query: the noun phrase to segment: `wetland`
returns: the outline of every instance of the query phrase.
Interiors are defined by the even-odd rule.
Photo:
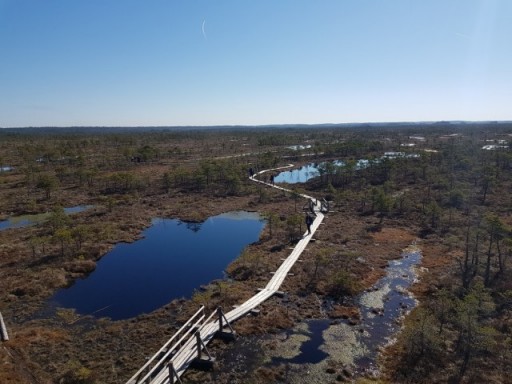
[[[54,215],[35,224],[0,231],[0,309],[11,336],[0,348],[0,382],[26,383],[125,382],[202,304],[209,310],[238,306],[266,283],[304,231],[304,213],[295,195],[249,181],[248,169],[273,169],[293,163],[295,167],[341,161],[348,165],[321,174],[306,170],[307,178],[294,187],[316,198],[329,200],[330,211],[283,285],[284,297],[273,297],[259,307],[259,315],[242,317],[233,325],[240,338],[231,344],[215,339],[210,346],[217,359],[215,372],[186,371],[184,382],[221,383],[297,383],[316,380],[321,382],[379,380],[383,382],[505,382],[512,374],[512,359],[507,331],[510,327],[510,226],[508,191],[512,185],[510,154],[507,148],[481,149],[488,140],[507,140],[512,127],[481,124],[470,127],[453,125],[421,126],[413,124],[366,130],[333,127],[309,129],[143,130],[0,132],[3,160],[12,169],[0,172],[0,218],[8,220],[29,213],[43,216],[59,207],[91,207],[79,212]],[[118,286],[115,275],[105,275],[98,291],[84,289],[85,294],[102,299],[81,310],[75,303],[83,297],[48,308],[48,301],[94,281],[120,250],[130,249],[145,258],[162,251],[154,265],[125,260],[131,272],[125,273],[118,259],[110,268],[134,280],[141,277],[149,295],[160,298],[146,308],[118,316],[107,311],[114,302],[152,301],[137,297],[139,288],[114,298],[107,296]],[[181,237],[206,248],[221,264],[211,265],[188,254],[179,259],[206,265],[209,272],[201,281],[190,281],[166,265]],[[256,227],[250,239],[241,239],[241,220],[221,234],[210,234],[217,241],[242,240],[233,254],[196,240],[201,232],[223,220],[226,212],[252,212]],[[154,287],[151,275],[161,273],[179,282],[179,289]],[[152,231],[162,231],[163,241],[137,251]],[[410,252],[399,258],[400,252],[415,241],[422,253]],[[421,135],[412,152],[401,144]],[[385,152],[391,160],[365,161],[360,159],[380,159]],[[469,325],[477,337],[467,338]],[[417,264],[417,276],[408,272]],[[489,363],[497,359],[503,363],[498,366]],[[168,230],[180,232],[175,239]],[[417,302],[406,292],[413,292]]]

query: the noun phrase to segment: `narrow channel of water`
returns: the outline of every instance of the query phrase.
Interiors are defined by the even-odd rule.
[[[84,279],[77,280],[71,287],[58,291],[51,300],[51,304],[58,307],[75,308],[78,314],[91,314],[98,317],[109,317],[115,320],[130,318],[157,309],[176,298],[189,297],[202,285],[223,277],[225,267],[240,254],[246,246],[258,240],[265,223],[257,213],[243,212],[232,212],[212,217],[202,223],[189,223],[174,219],[154,219],[151,226],[144,231],[142,239],[130,244],[123,243],[119,244],[98,262],[96,270]]]
[[[355,360],[355,364],[359,369],[376,370],[377,351],[383,346],[390,342],[400,327],[400,318],[416,306],[416,300],[407,290],[416,278],[415,266],[419,264],[421,257],[421,252],[416,248],[411,248],[404,252],[401,259],[390,261],[386,272],[386,276],[379,280],[370,291],[362,294],[359,300],[364,332],[361,337],[361,341],[369,352],[365,355]]]

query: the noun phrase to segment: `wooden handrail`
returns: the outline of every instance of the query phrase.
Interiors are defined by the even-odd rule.
[[[190,324],[197,315],[203,312],[204,314],[204,306],[201,306],[195,314],[175,333],[156,353],[130,378],[127,383],[138,383],[140,382],[139,378],[142,373],[147,369],[156,358],[160,354],[164,351],[183,330],[186,327]]]

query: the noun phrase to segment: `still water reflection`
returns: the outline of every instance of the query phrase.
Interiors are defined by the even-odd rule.
[[[312,163],[302,166],[301,168],[284,171],[275,176],[274,182],[279,183],[286,183],[291,184],[300,183],[304,183],[311,179],[320,175],[322,168],[325,168],[326,164],[336,167],[342,167],[345,165],[344,161],[336,160],[329,163]]]
[[[131,244],[121,243],[99,261],[96,270],[86,278],[79,280],[69,288],[60,290],[52,299],[52,303],[60,307],[75,308],[79,314],[92,314],[99,317],[110,317],[115,320],[128,318],[153,311],[176,298],[189,297],[201,285],[222,277],[225,267],[240,254],[247,245],[258,240],[265,223],[257,213],[241,212],[232,212],[212,217],[201,223],[188,223],[175,219],[154,219],[151,226],[143,232],[144,238]]]

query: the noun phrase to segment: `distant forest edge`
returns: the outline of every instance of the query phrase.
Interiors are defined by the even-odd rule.
[[[203,126],[81,126],[59,127],[46,126],[38,127],[30,127],[6,128],[0,127],[0,134],[23,133],[27,134],[78,133],[96,134],[103,133],[140,132],[174,131],[187,131],[250,130],[297,129],[335,128],[338,129],[380,129],[380,130],[401,128],[415,130],[424,128],[433,129],[445,129],[450,128],[457,129],[461,129],[478,126],[480,129],[485,128],[489,129],[494,128],[512,128],[512,121],[434,121],[432,122],[403,122],[347,123],[305,124],[281,124],[259,125],[225,125]]]

